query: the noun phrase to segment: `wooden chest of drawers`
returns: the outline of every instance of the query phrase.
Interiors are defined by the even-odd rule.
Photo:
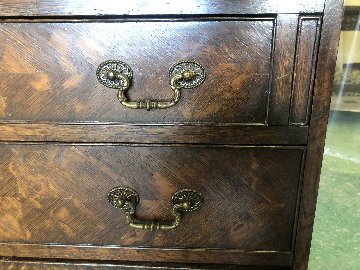
[[[172,2],[168,1],[134,1],[127,3],[112,1],[59,1],[35,0],[15,1],[5,0],[0,3],[0,185],[0,269],[306,269],[312,229],[341,15],[341,2],[337,0],[293,1],[285,4],[278,0],[234,1],[226,0],[220,1],[208,0]]]

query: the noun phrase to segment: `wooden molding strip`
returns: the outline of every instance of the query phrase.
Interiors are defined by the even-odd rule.
[[[242,144],[265,145],[305,145],[307,142],[308,127],[266,126],[203,126],[181,125],[123,125],[91,124],[36,124],[14,123],[7,123],[5,124],[0,124],[0,141],[7,142],[63,142],[86,143],[174,143],[213,144]]]
[[[150,15],[157,14],[161,15],[184,14],[249,14],[276,13],[323,12],[324,0],[293,0],[285,4],[281,1],[277,0],[261,0],[251,3],[245,0],[236,1],[230,0],[197,0],[196,2],[189,0],[172,2],[167,0],[157,0],[155,5],[153,1],[147,0],[138,0],[128,1],[125,6],[120,2],[112,1],[106,5],[103,1],[91,0],[86,1],[78,0],[67,1],[61,0],[24,0],[20,1],[6,0],[0,1],[0,14],[3,16],[52,16],[95,15],[123,15],[127,16],[138,15]]]
[[[0,256],[25,258],[28,257],[32,258],[36,257],[64,259],[69,260],[75,259],[82,260],[103,260],[126,261],[169,262],[194,263],[219,263],[253,265],[262,265],[291,266],[292,252],[263,251],[247,252],[240,250],[196,249],[186,249],[132,248],[113,246],[95,246],[36,244],[24,244],[0,243]]]

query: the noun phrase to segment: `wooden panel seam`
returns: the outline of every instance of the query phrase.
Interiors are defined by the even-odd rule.
[[[267,21],[274,20],[276,16],[269,14],[226,14],[222,15],[216,14],[197,14],[195,15],[168,15],[162,16],[158,15],[146,16],[51,16],[23,17],[19,16],[13,17],[4,17],[0,16],[0,23],[63,23],[76,23],[99,22],[105,22],[109,23],[116,22],[181,22],[194,21],[198,22],[207,21],[244,21],[248,21],[252,20],[257,21]]]
[[[313,90],[315,75],[315,68],[317,60],[317,55],[319,44],[321,20],[322,16],[309,16],[301,15],[299,18],[297,34],[294,70],[291,91],[291,97],[289,113],[289,125],[307,125],[311,109]],[[314,29],[304,31],[304,22],[316,23]]]
[[[299,176],[298,187],[298,191],[297,195],[296,204],[294,212],[294,225],[293,230],[292,247],[293,255],[294,255],[295,246],[296,240],[296,235],[298,223],[299,213],[299,209],[301,197],[302,185],[303,185],[304,171],[306,155],[306,149],[304,149],[301,160],[300,171]],[[294,256],[292,256],[292,262],[294,257]]]
[[[271,144],[294,145],[305,145],[307,141],[308,127],[267,126],[195,126],[183,125],[179,126],[169,125],[162,126],[154,125],[149,126],[137,125],[91,125],[73,124],[69,125],[47,124],[12,124],[0,124],[0,141],[19,142],[59,142],[124,143],[200,143],[223,144]]]
[[[267,119],[267,124],[272,125],[288,125],[290,98],[290,93],[292,81],[292,77],[294,62],[296,36],[297,32],[298,16],[297,14],[279,14],[276,20],[275,33],[275,40],[272,63],[273,62],[271,78],[271,90],[269,94],[268,112]]]
[[[147,261],[152,262],[161,261],[164,257],[172,262],[191,263],[220,263],[252,265],[266,266],[267,265],[290,266],[292,253],[290,252],[264,251],[245,252],[241,250],[227,249],[190,249],[148,248],[129,248],[114,246],[68,245],[34,244],[24,244],[0,243],[1,257],[19,257],[24,258],[28,257],[32,258],[41,254],[42,258],[57,259],[106,260],[127,261],[125,260],[138,261]],[[160,251],[163,257],[158,257]],[[71,252],[64,252],[70,248]]]

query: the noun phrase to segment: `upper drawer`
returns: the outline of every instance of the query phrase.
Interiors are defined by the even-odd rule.
[[[58,121],[65,122],[82,121],[121,122],[240,122],[265,123],[273,26],[273,21],[209,21],[207,22],[149,22],[105,23],[5,24],[1,25],[0,39],[6,41],[6,45],[2,47],[1,76],[2,85],[1,92],[3,106],[1,118],[4,120]],[[207,76],[203,84],[193,89],[181,89],[181,97],[178,104],[165,110],[134,110],[121,105],[117,97],[117,89],[107,88],[99,83],[96,76],[97,66],[109,59],[117,59],[125,62],[133,69],[133,80],[127,95],[130,100],[171,100],[173,93],[169,81],[169,69],[174,63],[184,59],[193,59],[203,65]]]
[[[195,123],[288,124],[288,118],[283,115],[283,111],[289,112],[292,76],[298,20],[297,16],[290,15],[285,18],[260,18],[256,19],[212,18],[201,21],[178,20],[126,22],[115,21],[103,23],[98,22],[16,23],[4,23],[0,25],[0,39],[3,45],[0,50],[0,120],[5,121],[66,122],[167,123]],[[131,109],[124,106],[118,101],[118,90],[105,87],[97,80],[96,71],[101,63],[110,59],[120,60],[127,63],[133,70],[133,77],[126,95],[129,100],[171,100],[174,95],[170,85],[169,68],[175,63],[181,60],[194,60],[203,65],[206,73],[206,79],[201,85],[193,89],[181,89],[181,95],[177,104],[165,110],[155,109],[148,111],[141,109]],[[306,44],[314,45],[318,20],[314,18],[308,26]],[[301,76],[302,81],[311,79]],[[302,107],[297,111],[304,111]]]

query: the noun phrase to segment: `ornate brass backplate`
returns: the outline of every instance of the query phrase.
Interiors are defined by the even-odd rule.
[[[96,72],[97,77],[100,83],[110,88],[120,89],[126,87],[126,80],[128,80],[128,87],[133,76],[133,72],[129,65],[124,62],[115,60],[108,60],[99,65]]]
[[[189,89],[197,87],[203,83],[206,77],[205,70],[202,65],[194,61],[184,60],[186,61],[181,61],[176,63],[172,65],[169,71],[169,77],[172,78],[179,76],[182,77],[177,81],[177,85],[181,88]]]
[[[173,194],[172,199],[172,205],[182,205],[186,204],[186,207],[182,207],[182,211],[193,211],[197,209],[202,205],[203,201],[203,199],[202,194],[196,191],[189,189],[183,189]]]
[[[124,187],[118,187],[120,188],[115,188],[110,191],[108,195],[108,201],[115,207],[124,210],[126,210],[126,203],[130,203],[134,205],[135,206],[137,205],[140,199],[138,193],[134,190],[130,188]]]

